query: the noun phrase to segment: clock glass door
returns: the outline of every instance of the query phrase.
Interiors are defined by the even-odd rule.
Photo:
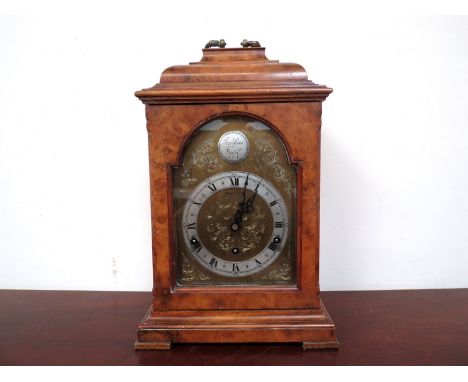
[[[173,168],[173,199],[175,247],[175,277],[177,286],[215,285],[220,286],[247,285],[296,285],[296,167],[290,163],[286,149],[279,136],[265,123],[247,116],[229,115],[209,121],[195,133],[185,146],[181,166]]]

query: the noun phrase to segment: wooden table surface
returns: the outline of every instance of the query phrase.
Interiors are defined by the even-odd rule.
[[[370,291],[348,292],[322,292],[322,298],[337,327],[338,337],[341,345],[339,350],[313,350],[303,351],[299,344],[233,344],[229,345],[177,344],[169,351],[135,351],[133,347],[137,326],[150,304],[151,294],[146,292],[23,291],[13,290],[0,290],[0,365],[468,365],[468,289],[445,290]]]

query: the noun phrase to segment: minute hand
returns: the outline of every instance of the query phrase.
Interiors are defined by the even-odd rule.
[[[254,191],[255,191],[253,195],[246,200],[246,201],[242,203],[243,205],[244,214],[245,213],[249,213],[253,211],[253,206],[255,199],[256,196],[258,192],[258,190],[260,183],[258,183]]]
[[[239,207],[236,212],[234,219],[234,223],[230,227],[235,231],[241,228],[242,220],[243,216],[245,213],[249,213],[253,211],[253,205],[255,198],[257,194],[260,183],[256,186],[254,194],[251,196],[246,200],[245,199],[245,186],[244,188],[243,197],[243,201],[239,203]]]

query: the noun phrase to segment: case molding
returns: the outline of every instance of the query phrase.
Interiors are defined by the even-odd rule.
[[[135,349],[170,349],[172,343],[252,343],[265,342],[269,343],[280,342],[290,342],[302,343],[304,349],[325,348],[338,348],[338,342],[335,331],[335,325],[322,303],[319,309],[252,310],[205,310],[183,311],[154,311],[150,308],[143,319],[138,328],[137,340],[135,344]]]

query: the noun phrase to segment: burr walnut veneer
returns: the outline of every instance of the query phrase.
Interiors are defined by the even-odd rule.
[[[320,136],[322,103],[333,90],[327,87],[314,84],[300,65],[267,60],[264,48],[203,49],[203,57],[200,62],[170,67],[163,72],[160,83],[151,88],[136,92],[136,96],[145,104],[149,142],[153,260],[153,298],[152,305],[138,328],[137,349],[168,349],[173,342],[301,342],[305,348],[338,347],[334,324],[321,302],[319,292],[319,217],[320,165]],[[295,221],[289,221],[288,243],[292,243],[284,276],[271,283],[260,281],[267,279],[266,270],[245,278],[226,277],[226,283],[196,282],[186,285],[178,279],[178,258],[183,240],[176,239],[181,225],[177,225],[174,197],[179,191],[177,172],[190,158],[184,156],[190,141],[210,122],[231,118],[252,120],[269,130],[281,141],[295,175],[291,212]],[[190,275],[202,275],[204,280],[210,280],[209,266],[202,267],[188,255],[185,260],[193,263]],[[237,212],[240,218],[234,222],[251,219],[250,210],[241,206]],[[231,190],[241,196],[242,184]],[[237,169],[237,165],[225,164],[231,172]],[[250,137],[251,152],[257,142]],[[233,266],[233,276],[237,276],[235,263],[227,263]],[[252,202],[256,193],[247,190]],[[195,248],[199,245],[196,239],[192,238]],[[217,260],[213,258],[210,264],[216,266]],[[273,177],[270,183],[277,186]],[[244,202],[247,184],[245,179]],[[191,178],[181,180],[190,183]],[[240,252],[234,247],[233,253]]]

